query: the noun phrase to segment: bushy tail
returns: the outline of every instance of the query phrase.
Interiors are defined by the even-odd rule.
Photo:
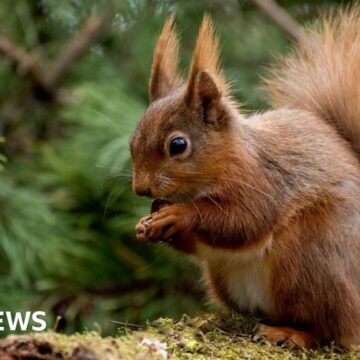
[[[289,57],[280,62],[280,66],[273,71],[273,77],[266,81],[274,105],[305,109],[317,114],[330,123],[349,141],[356,152],[360,155],[360,7],[354,7],[336,14],[329,16],[322,20],[320,31],[312,30],[307,32],[297,51]]]

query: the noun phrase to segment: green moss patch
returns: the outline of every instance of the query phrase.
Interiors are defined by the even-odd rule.
[[[334,347],[322,348],[315,350],[290,351],[265,343],[256,343],[251,340],[251,332],[257,319],[234,315],[212,315],[190,318],[184,315],[180,321],[174,321],[170,319],[160,319],[150,324],[145,328],[133,330],[124,325],[121,329],[126,333],[121,336],[102,338],[97,332],[89,332],[68,336],[51,332],[18,336],[10,336],[0,341],[0,359],[8,360],[19,359],[54,359],[95,360],[132,359],[270,359],[360,359],[360,355],[350,351],[342,351]]]

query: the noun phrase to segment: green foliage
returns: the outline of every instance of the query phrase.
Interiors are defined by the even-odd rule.
[[[128,147],[129,138],[147,105],[147,86],[154,43],[166,16],[175,10],[181,37],[181,65],[184,70],[189,64],[198,26],[204,11],[210,12],[214,18],[222,45],[222,57],[226,75],[233,83],[234,95],[246,109],[257,110],[267,107],[260,86],[260,79],[273,55],[286,52],[290,46],[284,33],[248,1],[172,1],[121,0],[112,2],[113,15],[110,34],[100,43],[92,47],[82,59],[72,65],[62,82],[62,105],[54,104],[38,97],[29,79],[1,56],[0,67],[0,109],[1,131],[6,140],[1,146],[0,167],[6,166],[0,174],[0,290],[4,295],[0,299],[0,309],[24,310],[30,308],[47,310],[50,325],[58,313],[65,319],[58,326],[68,331],[92,328],[97,322],[105,334],[115,330],[110,319],[142,323],[160,316],[178,317],[184,312],[192,314],[203,308],[203,294],[198,288],[198,271],[185,257],[164,246],[135,243],[133,228],[138,219],[149,211],[150,202],[136,198],[131,191],[131,162]],[[55,59],[87,17],[110,3],[104,0],[73,1],[37,0],[3,0],[0,5],[0,19],[3,33],[25,48],[49,61]],[[283,5],[301,21],[307,21],[316,12],[312,1],[284,1]],[[321,2],[322,7],[336,2]]]

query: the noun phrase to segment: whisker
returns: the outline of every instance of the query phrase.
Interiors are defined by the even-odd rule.
[[[220,209],[221,213],[222,211],[225,215],[226,213],[219,203],[209,195],[207,194],[204,195],[217,206]]]
[[[89,109],[89,111],[91,111],[100,116],[110,124],[120,135],[123,135],[120,129],[114,124],[113,120],[108,117],[105,115],[94,109]]]
[[[96,168],[103,168],[107,169],[116,170],[118,172],[130,175],[132,175],[132,172],[115,166],[107,166],[99,165],[95,165]]]
[[[107,179],[106,184],[106,185],[110,185],[109,186],[115,183],[115,185],[117,181],[128,184],[131,184],[132,182],[132,178],[123,176],[117,176],[111,179]]]
[[[183,180],[195,182],[214,182],[217,180],[212,178],[206,179],[199,179],[195,177],[194,178],[188,177],[171,177],[175,180]]]
[[[115,194],[115,190],[112,190],[107,198],[105,203],[103,217],[103,221],[107,220],[106,219],[107,214],[109,206],[110,206],[111,201],[115,200],[120,196],[121,190],[118,194],[114,195]]]
[[[132,175],[128,174],[114,174],[109,177],[111,177],[115,178],[118,177],[132,179]]]
[[[226,182],[227,181],[238,183],[251,189],[269,198],[274,202],[276,202],[274,198],[271,195],[252,185],[242,181],[238,179],[226,178]],[[213,177],[204,178],[203,176],[201,179],[197,178],[193,178],[188,176],[182,176],[180,177],[172,177],[172,179],[177,180],[186,180],[190,181],[194,183],[200,182],[205,183],[213,183],[217,181],[218,180]]]
[[[248,187],[267,197],[273,201],[274,202],[276,202],[274,198],[269,194],[259,189],[254,186],[244,182],[238,179],[233,179],[229,178],[225,180],[229,181],[228,180],[239,183],[240,184]]]
[[[118,176],[114,176],[110,178],[109,178],[104,181],[102,185],[105,190],[108,190],[113,191],[112,189],[118,185],[120,185],[121,183],[122,186],[131,187],[132,183],[131,179],[127,178],[123,178]]]
[[[171,178],[168,178],[168,179],[176,189],[177,194],[186,196],[194,206],[197,211],[200,218],[201,223],[203,223],[203,218],[201,214],[200,210],[196,204],[192,199],[192,198],[185,193],[181,191],[181,190],[174,182]]]
[[[203,223],[203,218],[201,214],[200,210],[196,204],[192,199],[191,202],[193,204],[197,211],[200,218],[201,223]]]

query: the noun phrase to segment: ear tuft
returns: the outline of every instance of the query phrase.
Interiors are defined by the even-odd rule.
[[[197,94],[200,95],[196,88],[203,83],[204,87],[203,90],[210,91],[210,89],[217,89],[219,96],[226,94],[227,86],[219,68],[219,42],[218,38],[214,33],[214,26],[210,16],[206,14],[203,19],[199,32],[195,48],[191,65],[185,99],[189,104],[193,103]]]
[[[154,53],[149,86],[149,90],[150,102],[152,102],[167,95],[172,90],[179,86],[181,82],[180,78],[177,73],[178,55],[178,40],[174,24],[175,17],[172,14],[166,21],[163,27],[162,32],[157,42]]]

